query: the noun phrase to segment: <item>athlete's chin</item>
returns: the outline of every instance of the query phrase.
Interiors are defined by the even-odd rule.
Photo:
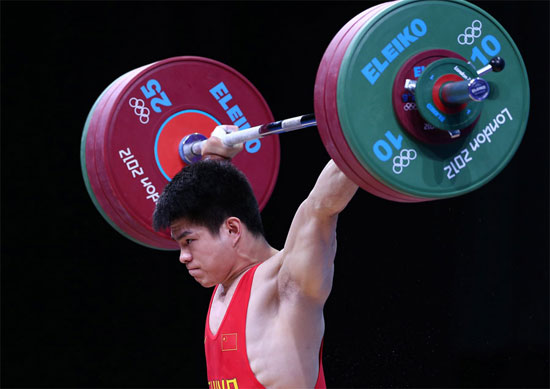
[[[215,286],[217,284],[213,283],[207,283],[199,282],[200,285],[205,288],[211,288]]]
[[[199,276],[193,276],[193,277],[197,283],[199,283],[202,287],[206,288],[210,288],[216,285],[216,284],[211,281],[212,280],[205,279]]]

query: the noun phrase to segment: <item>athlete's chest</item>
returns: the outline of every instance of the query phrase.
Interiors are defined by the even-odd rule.
[[[264,385],[279,383],[283,380],[286,386],[312,387],[318,375],[320,342],[322,337],[322,331],[317,331],[319,315],[312,315],[310,310],[301,308],[297,300],[287,300],[282,304],[276,277],[265,277],[260,266],[249,287],[237,287],[230,297],[230,293],[223,295],[217,290],[213,297],[209,315],[208,324],[213,335],[221,337],[220,343],[224,344],[223,334],[232,334],[227,347],[245,351],[247,363],[257,380]],[[317,318],[316,323],[311,322],[313,317]]]
[[[229,304],[223,301],[217,301],[213,300],[210,310],[209,318],[208,322],[210,330],[213,334],[217,333],[226,315],[229,305]]]

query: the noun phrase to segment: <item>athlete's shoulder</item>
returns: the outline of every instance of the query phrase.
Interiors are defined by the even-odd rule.
[[[276,280],[282,265],[283,257],[283,251],[277,251],[277,253],[266,260],[260,263],[257,268],[254,277],[256,283],[261,282],[267,282],[273,279]]]

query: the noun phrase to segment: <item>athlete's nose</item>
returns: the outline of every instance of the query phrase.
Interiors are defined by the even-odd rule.
[[[179,259],[182,264],[186,264],[190,262],[192,259],[192,257],[189,251],[187,250],[181,249]]]

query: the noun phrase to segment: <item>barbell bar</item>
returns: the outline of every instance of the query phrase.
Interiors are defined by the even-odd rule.
[[[247,129],[225,134],[222,138],[222,141],[226,146],[231,147],[241,143],[262,138],[269,135],[276,135],[315,126],[317,125],[314,114],[308,114],[291,118],[280,121],[272,122],[252,127]],[[202,157],[202,148],[207,138],[204,134],[194,133],[184,137],[180,143],[179,150],[180,156],[187,165],[199,161]]]

